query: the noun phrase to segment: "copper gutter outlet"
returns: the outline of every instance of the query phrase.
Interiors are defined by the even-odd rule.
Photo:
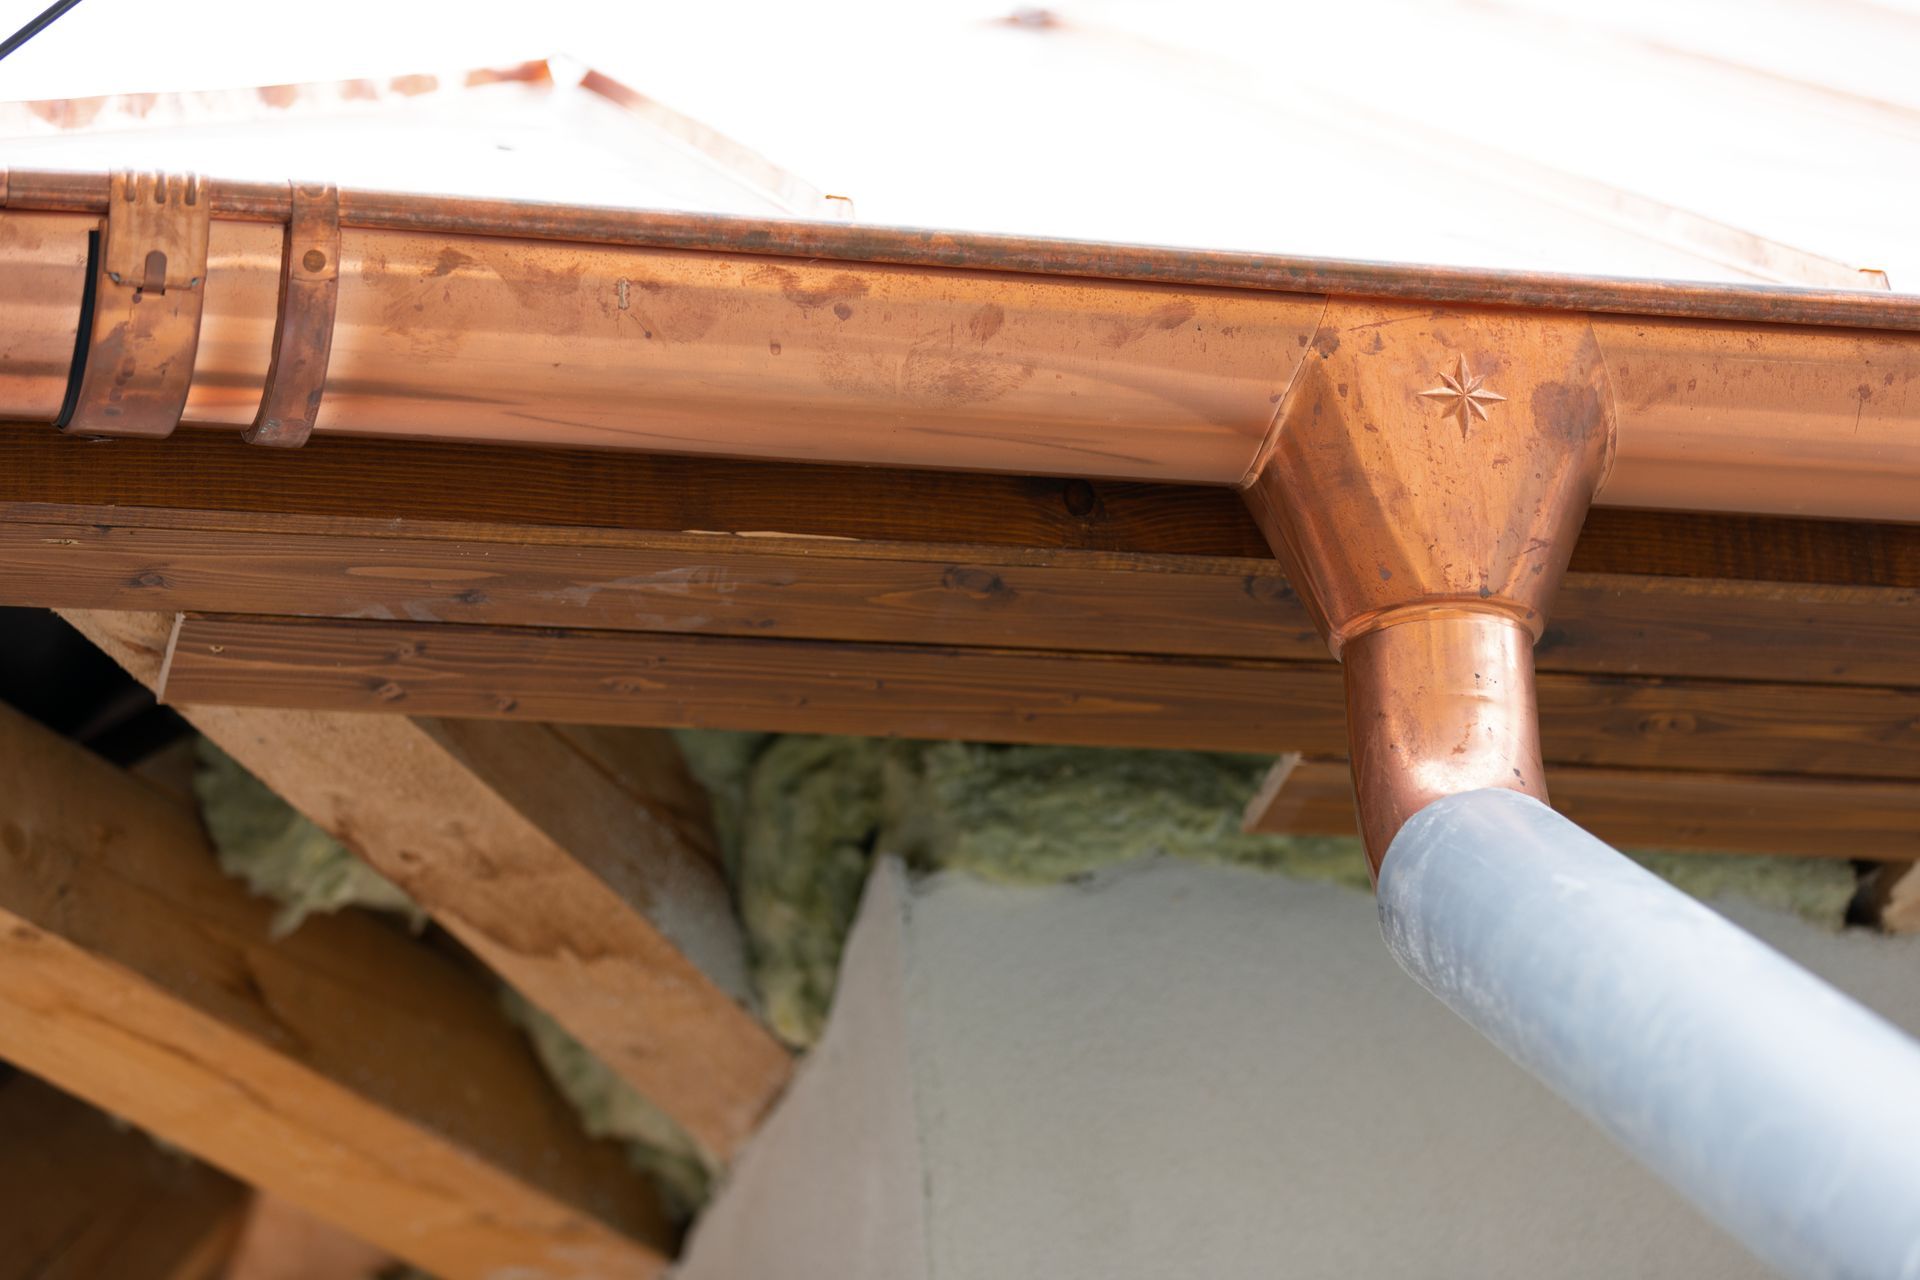
[[[1502,310],[1350,303],[1331,306],[1281,412],[1274,449],[1245,496],[1347,676],[1349,730],[1363,837],[1373,871],[1405,819],[1438,797],[1488,786],[1546,798],[1534,708],[1532,653],[1592,498],[1603,480],[1614,439],[1613,399],[1593,326],[1587,318]]]
[[[165,434],[177,422],[245,430],[251,442],[294,447],[319,432],[1240,486],[1347,673],[1350,727],[1362,822],[1373,866],[1407,818],[1438,796],[1491,786],[1544,796],[1532,696],[1532,650],[1589,504],[1920,521],[1920,297],[1884,293],[1581,278],[1173,250],[812,223],[215,182],[177,187],[150,179],[0,170],[0,417],[94,434]],[[192,191],[128,218],[125,192]]]

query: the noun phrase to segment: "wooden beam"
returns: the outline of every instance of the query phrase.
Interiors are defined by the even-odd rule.
[[[791,1057],[742,1004],[748,993],[744,947],[712,844],[704,792],[690,779],[672,741],[659,733],[562,730],[545,725],[376,717],[309,711],[240,711],[188,701],[180,708],[197,727],[298,809],[399,885],[505,980],[554,1017],[719,1160],[729,1159],[785,1084]],[[68,619],[151,688],[158,685],[172,619],[159,615],[73,613]]]
[[[301,450],[275,454],[245,445],[234,432],[181,430],[165,441],[81,441],[32,425],[0,427],[0,519],[68,519],[224,513],[314,520],[347,533],[382,526],[389,534],[433,527],[484,538],[484,526],[528,528],[793,535],[808,539],[1028,548],[1269,561],[1269,550],[1236,493],[1220,488],[753,462],[607,451],[561,450],[317,437]],[[1597,509],[1590,515],[1571,566],[1581,572],[1865,586],[1920,587],[1920,526]]]
[[[270,457],[238,440],[238,433],[182,429],[154,449],[149,442],[75,443],[47,426],[0,426],[0,515],[10,515],[12,504],[53,504],[385,521],[406,528],[416,522],[669,531],[779,532],[815,538],[1229,555],[1265,559],[1269,552],[1235,494],[1224,489],[988,475],[759,462],[600,450],[546,450],[515,447],[316,437],[301,449]]]
[[[1547,779],[1554,808],[1615,845],[1874,860],[1910,859],[1920,853],[1920,786],[1912,783],[1714,773],[1692,773],[1549,765]],[[1344,759],[1292,757],[1279,761],[1247,809],[1245,830],[1270,833],[1352,835],[1356,832],[1350,768]]]
[[[924,644],[933,643],[1309,661],[1325,653],[1237,498],[1224,490],[375,441],[317,440],[294,456],[267,456],[219,433],[185,431],[168,441],[79,444],[42,429],[0,428],[0,603],[57,607],[265,613]],[[1590,517],[1538,657],[1544,670],[1889,685],[1920,684],[1908,650],[1920,607],[1920,527],[1602,511]]]
[[[587,1139],[500,1010],[495,991],[462,966],[370,916],[316,918],[282,941],[269,936],[272,907],[220,872],[193,810],[8,710],[0,712],[0,1055],[237,1176],[275,1192],[441,1277],[657,1275],[670,1241],[649,1185],[629,1168],[619,1147]]]
[[[213,1280],[222,1273],[242,1231],[252,1196],[244,1185],[197,1161],[163,1150],[143,1135],[29,1075],[17,1072],[0,1085],[0,1280]]]
[[[395,535],[389,526],[348,534],[295,518],[202,519],[195,527],[162,527],[155,516],[123,511],[56,523],[0,522],[0,602],[69,609],[231,612],[921,644],[930,643],[1306,661],[1325,659],[1326,649],[1273,561],[707,535],[490,529],[483,536]],[[1567,577],[1536,658],[1542,670],[1891,685],[1920,683],[1909,647],[1920,622],[1920,589],[1574,573]]]
[[[185,615],[175,640],[165,696],[181,703],[940,738],[1342,755],[1346,751],[1344,693],[1336,665],[662,635]],[[1546,755],[1550,762],[1642,768],[1821,774],[1869,778],[1920,778],[1920,692],[1877,688],[1595,677],[1548,673],[1538,683]]]

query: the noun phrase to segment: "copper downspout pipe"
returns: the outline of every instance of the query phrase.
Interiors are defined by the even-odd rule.
[[[1438,795],[1495,785],[1542,797],[1530,652],[1589,503],[1920,521],[1920,297],[1879,293],[1611,280],[1155,249],[853,226],[340,191],[315,231],[287,231],[299,205],[287,184],[211,182],[202,312],[181,419],[291,445],[314,431],[1241,486],[1347,672],[1362,825],[1375,865],[1401,823]],[[100,297],[102,263],[145,247],[109,213],[109,177],[0,171],[0,419],[63,421],[102,336],[78,343],[83,301]]]

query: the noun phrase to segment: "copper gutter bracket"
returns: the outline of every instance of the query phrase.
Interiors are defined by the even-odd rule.
[[[198,348],[207,272],[211,201],[204,177],[138,173],[114,172],[97,257],[89,348],[71,412],[61,424],[62,431],[83,436],[163,438],[171,433],[183,413]]]
[[[1532,651],[1611,453],[1615,415],[1606,370],[1588,317],[1579,314],[1334,300],[1280,409],[1269,454],[1243,496],[1332,651],[1345,665],[1350,743],[1361,830],[1373,874],[1405,820],[1440,796],[1491,786],[1546,798],[1534,698]]]
[[[325,387],[332,342],[339,285],[340,233],[339,192],[333,184],[290,185],[291,210],[284,243],[280,292],[272,353],[258,415],[242,436],[248,443],[294,449],[304,445],[313,429]]]

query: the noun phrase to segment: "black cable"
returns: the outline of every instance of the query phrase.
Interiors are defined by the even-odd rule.
[[[70,422],[77,407],[78,398],[92,344],[92,318],[96,303],[97,281],[101,234],[97,229],[88,234],[88,257],[73,358],[70,366],[68,383],[55,427],[63,430]]]
[[[58,0],[0,44],[0,59],[4,59],[37,35],[77,4],[80,0]]]

